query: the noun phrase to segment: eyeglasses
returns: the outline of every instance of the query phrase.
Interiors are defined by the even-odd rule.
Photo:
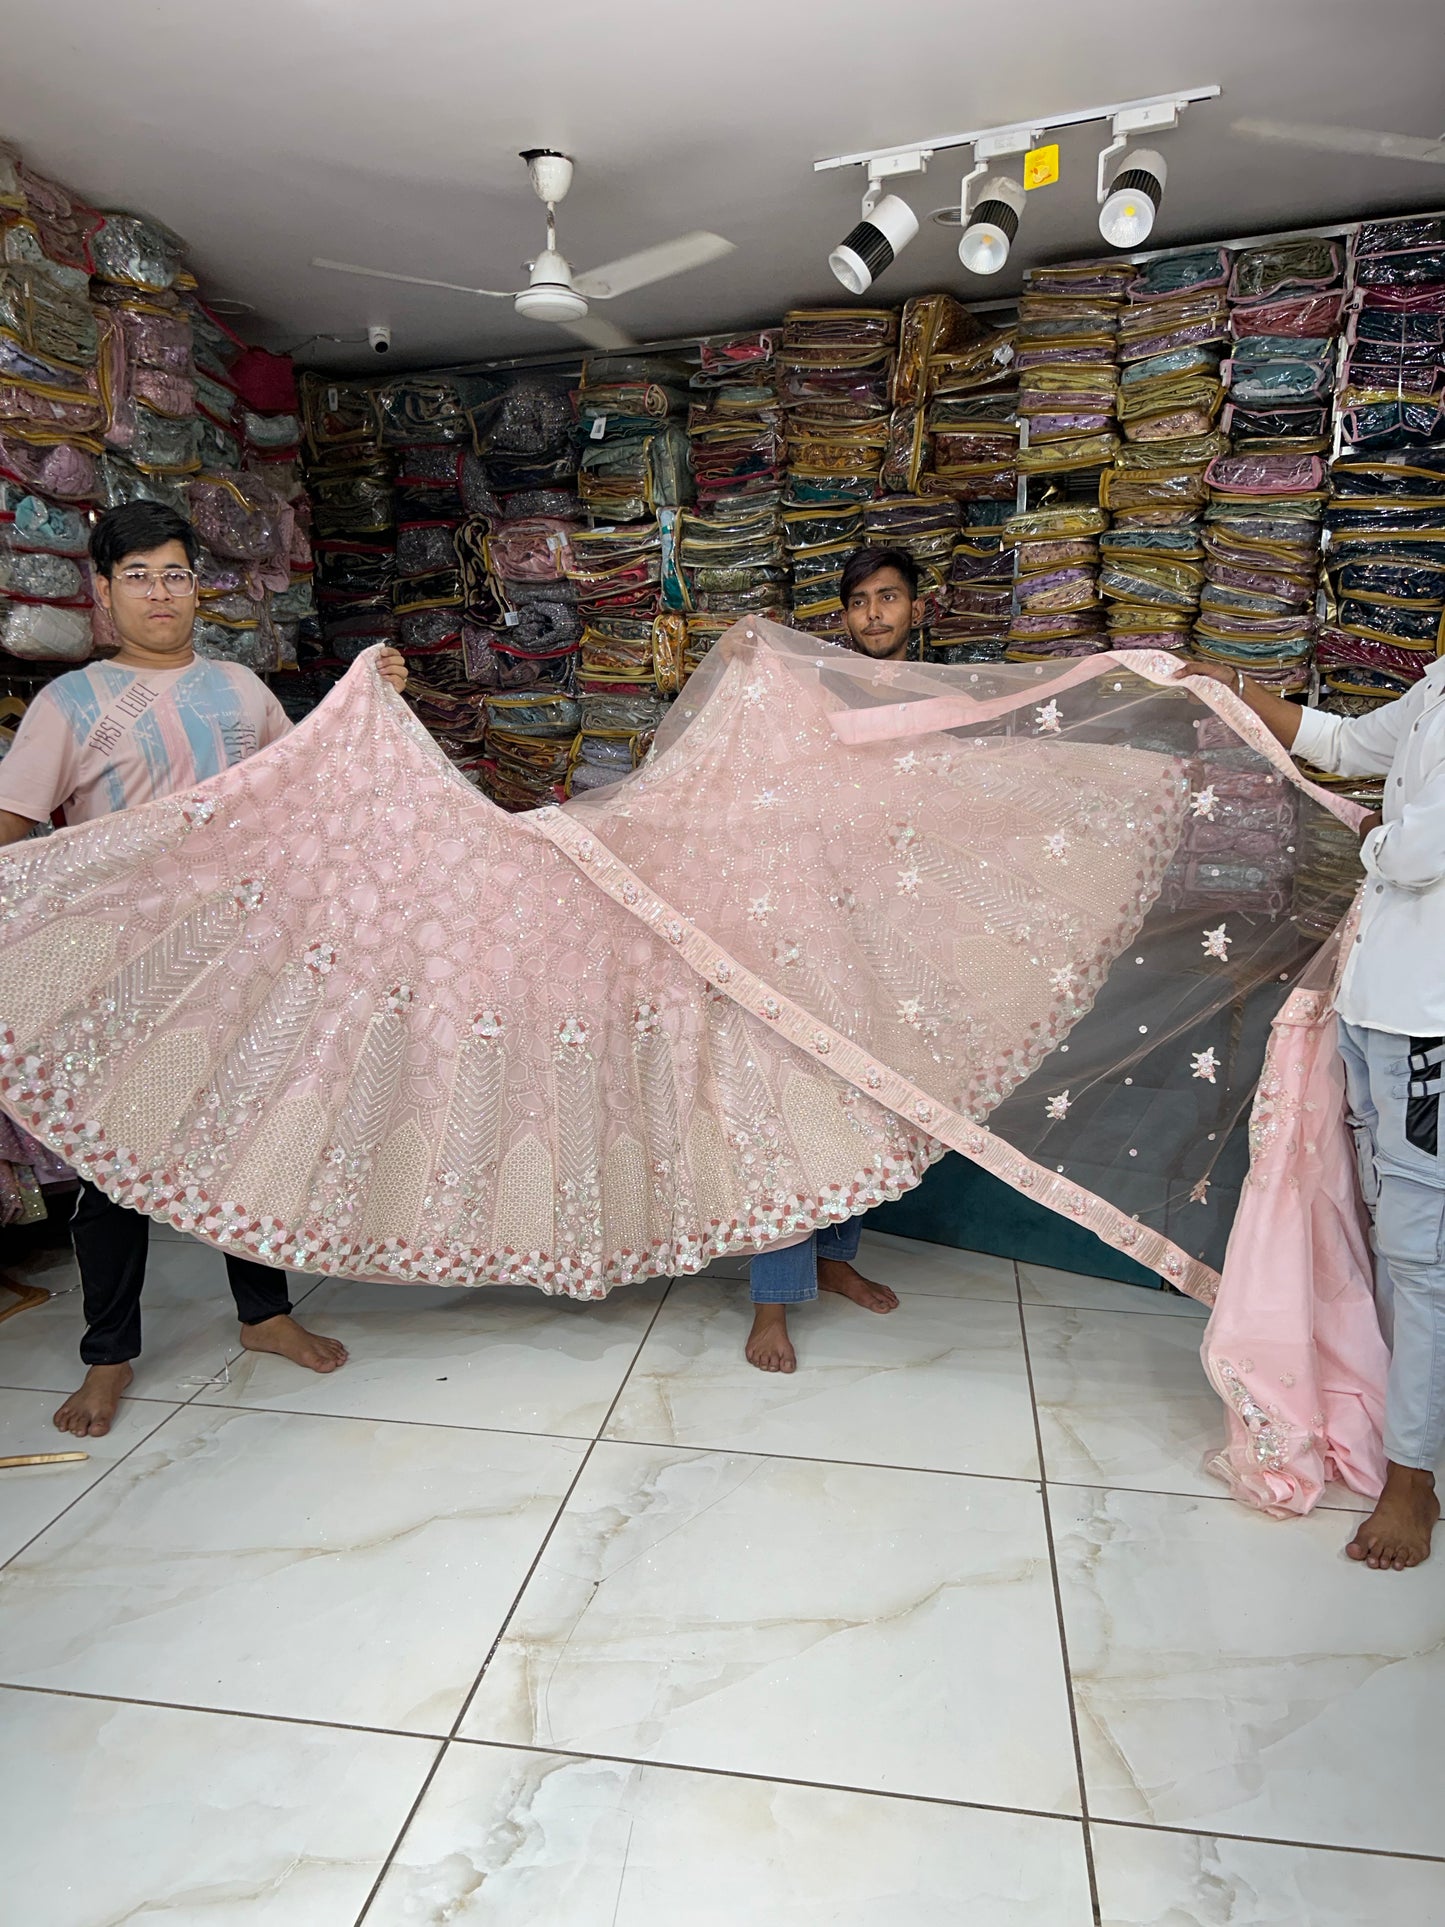
[[[156,572],[144,569],[127,569],[117,572],[113,580],[126,596],[151,598],[155,596],[158,586],[163,586],[167,596],[177,599],[187,599],[195,593],[197,586],[197,574],[188,568],[172,567]]]

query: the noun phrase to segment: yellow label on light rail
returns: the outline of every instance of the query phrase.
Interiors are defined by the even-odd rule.
[[[1026,190],[1057,183],[1059,176],[1059,148],[1057,143],[1029,150],[1024,156],[1023,184]]]

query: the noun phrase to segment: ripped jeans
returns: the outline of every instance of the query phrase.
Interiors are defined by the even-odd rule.
[[[1372,1218],[1376,1266],[1376,1301],[1382,1332],[1393,1353],[1387,1385],[1385,1447],[1390,1460],[1403,1466],[1434,1471],[1445,1443],[1445,1139],[1440,1130],[1445,1039],[1410,1037],[1342,1022],[1339,1033],[1363,1192]]]

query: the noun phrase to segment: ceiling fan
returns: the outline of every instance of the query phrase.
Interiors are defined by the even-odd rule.
[[[1233,131],[1256,139],[1304,146],[1319,150],[1434,164],[1445,164],[1445,135],[1435,139],[1341,126],[1248,119],[1233,122]]]
[[[733,243],[708,231],[696,231],[633,253],[584,274],[575,274],[557,248],[555,211],[573,183],[574,163],[569,157],[549,149],[525,150],[520,157],[528,163],[532,187],[547,209],[547,246],[529,265],[529,285],[520,291],[472,287],[320,258],[313,258],[312,266],[342,273],[513,301],[518,315],[554,323],[591,346],[605,349],[632,346],[629,336],[609,322],[589,315],[590,303],[616,297],[716,260],[734,251]]]

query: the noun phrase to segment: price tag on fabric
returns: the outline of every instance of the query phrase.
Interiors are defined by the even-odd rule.
[[[595,417],[591,427],[590,436],[591,440],[599,440],[604,439],[608,417],[604,414],[600,414]]]
[[[1059,148],[1056,143],[1029,150],[1024,156],[1023,183],[1026,190],[1057,183],[1059,179]]]

